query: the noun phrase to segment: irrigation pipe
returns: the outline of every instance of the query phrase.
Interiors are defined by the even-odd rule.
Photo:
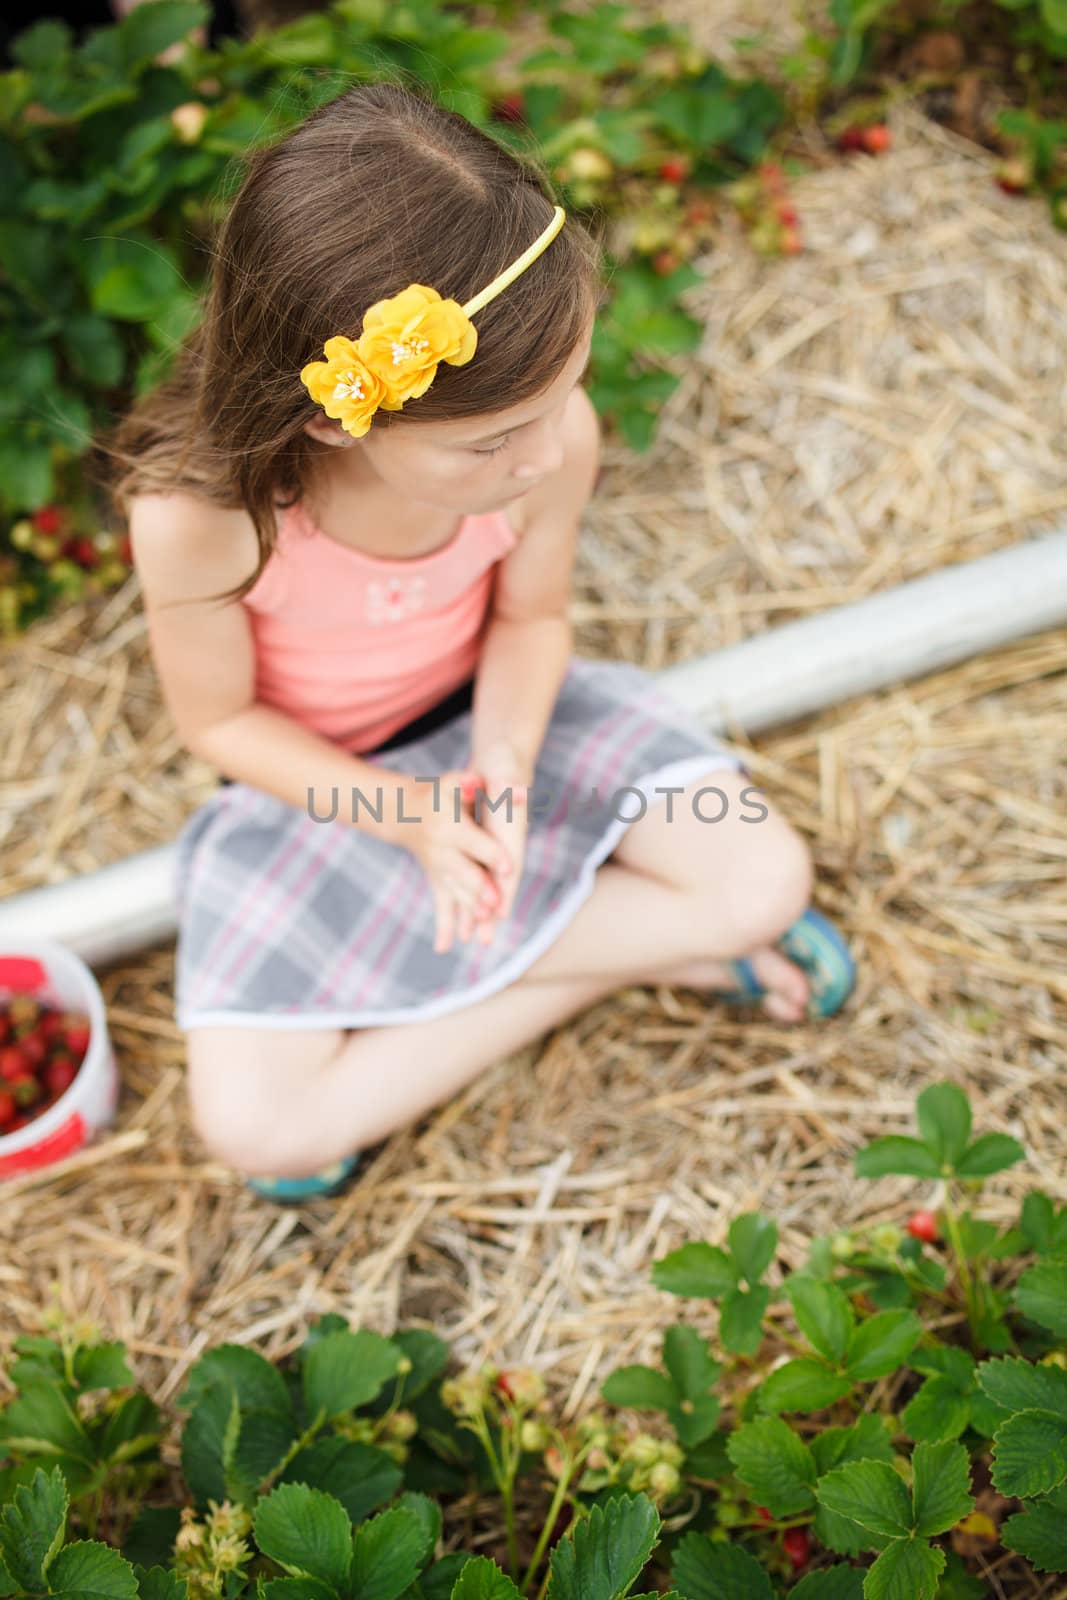
[[[749,735],[837,704],[849,698],[919,677],[1023,637],[1067,622],[1067,531],[1023,541],[990,555],[951,566],[852,603],[803,618],[688,663],[660,670],[657,680],[712,733],[725,734],[732,724]],[[87,874],[11,897],[0,906],[0,940],[16,946],[19,936],[50,938],[66,945],[91,965],[104,965],[175,937],[177,925],[172,886],[175,846],[172,842]]]

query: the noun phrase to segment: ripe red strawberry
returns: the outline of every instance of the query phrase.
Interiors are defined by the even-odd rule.
[[[29,1064],[23,1055],[21,1043],[5,1046],[0,1052],[0,1079],[10,1082],[19,1077],[23,1076],[29,1070]]]
[[[788,226],[796,226],[799,220],[798,214],[794,206],[787,202],[782,201],[775,208],[776,215],[779,221]]]
[[[862,146],[869,154],[877,154],[885,152],[891,146],[891,135],[889,129],[883,124],[872,124],[862,130]]]
[[[2,1089],[0,1093],[0,1130],[7,1130],[16,1115],[17,1110],[15,1098],[9,1089]]]
[[[129,535],[124,535],[119,539],[118,551],[118,555],[122,562],[128,566],[133,566],[133,559],[132,542]]]
[[[666,181],[676,183],[682,182],[688,175],[688,163],[683,157],[674,156],[666,159],[659,168],[659,176]]]
[[[794,226],[788,226],[783,229],[781,240],[781,252],[788,255],[800,253],[803,248],[803,242],[798,229]]]
[[[523,121],[525,114],[525,108],[523,96],[517,92],[505,96],[494,105],[492,114],[497,120],[513,123]]]
[[[865,129],[858,125],[854,124],[848,126],[839,133],[836,140],[838,148],[844,151],[861,149],[865,148],[864,141]]]
[[[17,1112],[15,1116],[10,1120],[4,1130],[5,1134],[12,1134],[24,1128],[32,1119],[21,1112]]]
[[[79,1021],[68,1025],[65,1032],[65,1042],[67,1047],[76,1059],[80,1060],[86,1053],[90,1039],[90,1027],[87,1021],[83,1022]]]
[[[1025,160],[1016,159],[1000,163],[995,170],[995,178],[998,185],[1004,192],[1015,195],[1025,193],[1033,179],[1029,164]]]
[[[44,1038],[50,1042],[60,1035],[64,1027],[64,1016],[62,1012],[53,1008],[48,1008],[41,1017],[38,1023],[37,1031]]]
[[[40,1033],[39,1024],[37,1029],[23,1036],[19,1041],[19,1047],[22,1053],[23,1059],[29,1069],[35,1070],[43,1064],[48,1052],[48,1040]]]
[[[99,553],[93,541],[87,538],[80,538],[73,541],[72,546],[72,556],[74,560],[84,567],[90,569],[95,567],[99,558]]]
[[[58,1054],[46,1067],[44,1073],[45,1084],[51,1096],[57,1098],[69,1088],[77,1076],[77,1067],[70,1057]]]
[[[930,1243],[937,1242],[940,1237],[937,1221],[935,1216],[931,1211],[921,1210],[913,1214],[909,1219],[906,1225],[907,1231],[912,1237]]]
[[[63,514],[60,508],[53,505],[40,508],[32,514],[30,519],[38,531],[47,535],[57,534],[61,529],[63,521]]]
[[[765,1525],[770,1523],[774,1520],[770,1511],[764,1506],[758,1506],[756,1510],[758,1521]]]
[[[798,1571],[809,1562],[811,1554],[810,1536],[804,1527],[795,1527],[784,1531],[782,1539],[783,1548],[793,1567],[794,1571]]]

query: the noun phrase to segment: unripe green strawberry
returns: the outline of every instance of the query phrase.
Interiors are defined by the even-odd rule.
[[[591,147],[579,147],[571,152],[566,164],[567,172],[570,177],[596,181],[606,179],[612,176],[614,168],[610,160],[600,151]]]
[[[32,552],[38,559],[47,564],[58,556],[61,546],[59,538],[53,535],[37,533],[32,541],[31,548]]]
[[[662,1460],[652,1466],[649,1475],[649,1484],[655,1493],[665,1496],[676,1494],[681,1485],[681,1477],[677,1468]]]
[[[41,1006],[39,1001],[31,995],[25,994],[20,994],[12,997],[7,1004],[7,1011],[10,1021],[16,1028],[29,1024],[35,1026],[39,1023],[41,1016]]]
[[[520,1432],[520,1445],[523,1451],[538,1453],[542,1452],[547,1446],[551,1437],[548,1429],[545,1424],[533,1418],[525,1418],[521,1425]]]
[[[10,542],[17,549],[27,551],[31,549],[36,530],[30,519],[23,518],[16,521],[12,526],[9,533]]]

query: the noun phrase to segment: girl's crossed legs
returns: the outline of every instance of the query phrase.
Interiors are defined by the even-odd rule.
[[[800,1021],[809,995],[807,979],[796,965],[771,946],[810,904],[813,877],[810,852],[802,837],[760,796],[768,816],[746,823],[738,795],[753,782],[746,774],[725,770],[699,779],[673,800],[673,816],[661,802],[632,824],[596,875],[594,890],[553,945],[512,984],[480,1001],[435,1019],[353,1030],[202,1027],[187,1032],[189,1092],[196,1129],[217,1156],[248,1175],[306,1176],[377,1142],[449,1099],[484,1070],[624,985],[671,982],[726,990],[735,986],[725,962],[746,955],[766,988],[765,1011],[782,1021]],[[691,797],[712,783],[728,797],[728,813],[714,825],[695,814]]]

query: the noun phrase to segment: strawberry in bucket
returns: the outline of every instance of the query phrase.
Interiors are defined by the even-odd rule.
[[[114,1117],[118,1094],[118,1075],[108,1033],[102,996],[88,967],[66,947],[49,941],[27,940],[16,950],[0,949],[0,1178],[35,1170],[80,1149]]]

